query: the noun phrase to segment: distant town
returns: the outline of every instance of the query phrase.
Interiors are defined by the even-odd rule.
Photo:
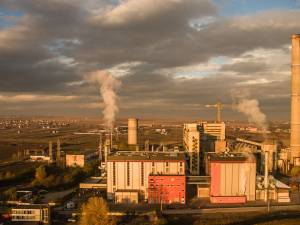
[[[206,210],[215,212],[238,207],[241,212],[254,212],[268,211],[275,212],[280,209],[291,210],[298,210],[297,205],[300,201],[299,180],[291,174],[292,165],[289,159],[290,150],[289,146],[290,126],[288,122],[270,123],[268,131],[262,130],[253,123],[234,121],[204,121],[184,123],[172,121],[139,120],[135,118],[117,121],[114,129],[108,129],[99,121],[76,119],[72,120],[49,118],[45,119],[19,118],[2,118],[0,124],[1,162],[0,166],[1,214],[4,221],[22,222],[35,221],[45,224],[61,224],[78,222],[82,204],[92,196],[100,196],[107,201],[111,215],[121,218],[129,214],[142,216],[157,212],[167,215],[206,214]]]

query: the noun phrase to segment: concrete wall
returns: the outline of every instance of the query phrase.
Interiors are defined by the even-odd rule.
[[[195,123],[193,124],[184,124],[183,133],[183,142],[185,151],[187,151],[189,156],[190,162],[189,172],[193,175],[199,175],[200,171],[200,136],[199,125]]]
[[[246,203],[246,196],[219,196],[215,197],[213,195],[210,199],[210,200],[212,203],[221,204],[230,204],[234,203],[237,204],[242,203]]]
[[[225,140],[225,123],[221,122],[223,123],[202,123],[203,131],[205,135],[206,139],[210,139]]]
[[[115,195],[115,202],[118,203],[132,203],[137,204],[139,202],[138,193],[139,192],[116,192]]]
[[[226,146],[227,144],[225,140],[216,140],[214,143],[214,149],[216,153],[218,153],[226,151]]]
[[[66,166],[69,167],[76,166],[80,167],[84,167],[85,163],[85,156],[83,155],[66,155]]]
[[[276,144],[267,144],[263,143],[261,146],[263,153],[267,152],[269,153],[268,162],[268,168],[270,172],[272,171],[276,171],[277,169],[277,154],[278,145]]]
[[[197,190],[197,197],[200,198],[209,198],[210,196],[210,188],[208,187],[199,187],[198,185]]]

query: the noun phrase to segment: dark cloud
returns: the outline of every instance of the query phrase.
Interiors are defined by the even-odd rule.
[[[83,96],[72,103],[79,113],[85,111],[75,104],[92,104],[97,101],[98,93],[97,89],[81,82],[84,74],[95,69],[109,69],[123,63],[140,62],[139,66],[130,67],[128,74],[120,78],[123,83],[120,94],[122,114],[129,114],[136,111],[146,115],[156,113],[160,116],[178,111],[178,115],[191,115],[208,116],[210,111],[206,109],[200,110],[201,105],[221,99],[226,102],[231,102],[231,89],[247,86],[262,102],[263,107],[271,111],[270,96],[280,109],[287,105],[287,97],[289,85],[287,73],[288,67],[286,63],[278,65],[280,80],[271,64],[258,56],[246,55],[251,51],[259,49],[281,49],[288,52],[287,46],[290,42],[290,35],[300,30],[300,11],[292,10],[263,12],[247,16],[227,17],[219,17],[217,6],[210,0],[164,0],[129,0],[118,4],[114,1],[103,1],[57,0],[52,1],[24,0],[2,0],[0,6],[13,11],[21,11],[22,13],[15,26],[0,29],[0,76],[3,80],[0,84],[0,91],[9,93],[35,93],[74,95]],[[236,57],[243,57],[242,61],[238,61],[218,67],[207,76],[197,77],[188,70],[184,71],[185,67],[205,63],[217,56]],[[184,76],[180,78],[173,73],[177,67],[182,67]],[[165,74],[162,69],[171,70]]]
[[[223,66],[222,66],[220,70],[223,71],[231,71],[241,73],[246,73],[248,74],[255,73],[257,72],[266,70],[268,68],[266,64],[263,62],[238,62],[236,63],[231,64],[227,64]]]

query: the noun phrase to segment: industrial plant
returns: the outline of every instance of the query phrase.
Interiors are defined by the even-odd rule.
[[[126,121],[116,125],[115,118],[117,110],[110,104],[105,105],[104,115],[106,119],[100,129],[81,128],[76,130],[71,127],[69,133],[60,138],[58,131],[52,132],[51,140],[43,147],[32,149],[25,149],[18,151],[16,164],[25,162],[36,163],[43,168],[35,171],[35,180],[30,183],[37,190],[36,195],[54,190],[52,183],[69,182],[68,185],[76,185],[77,194],[66,193],[61,199],[71,196],[65,208],[73,210],[69,222],[75,219],[79,209],[75,207],[80,204],[80,199],[88,195],[101,195],[108,203],[113,215],[123,215],[127,209],[132,207],[138,212],[145,213],[145,204],[150,210],[158,210],[162,213],[172,213],[172,210],[190,210],[191,202],[201,202],[197,209],[205,208],[240,207],[252,206],[267,207],[268,212],[272,206],[291,206],[296,203],[291,191],[292,187],[289,177],[291,170],[295,167],[300,166],[300,35],[292,35],[291,89],[290,147],[282,147],[278,140],[270,135],[271,132],[264,127],[256,124],[246,129],[239,127],[239,131],[246,131],[246,135],[241,135],[233,129],[230,124],[221,118],[221,110],[225,107],[231,108],[238,106],[222,104],[219,100],[216,105],[204,105],[216,109],[217,115],[215,121],[190,121],[177,125],[160,125],[156,127],[154,123],[145,123],[144,119],[130,118]],[[46,197],[34,199],[32,191],[22,189],[15,193],[27,193],[20,198],[16,195],[11,199],[7,199],[7,203],[11,209],[10,214],[11,221],[20,222],[37,221],[41,224],[50,224],[52,219],[51,210],[64,214],[64,206],[58,206],[55,201],[48,201]],[[109,74],[95,73],[96,81],[104,81],[105,88],[100,87],[100,93],[106,92],[106,98],[115,98],[113,88],[118,86],[116,80],[109,80]],[[68,172],[61,178],[56,180],[50,176],[44,181],[51,170],[61,173]],[[167,140],[169,134],[176,130],[180,130],[172,141]],[[78,182],[69,174],[77,174],[76,169],[79,174]],[[81,137],[87,138],[83,142],[78,141]],[[255,134],[259,138],[253,139],[251,134]],[[52,187],[45,190],[40,187]],[[73,138],[76,143],[69,141]],[[112,85],[112,90],[108,90]],[[81,146],[79,150],[75,148]]]
[[[291,202],[290,193],[290,186],[278,178],[278,173],[286,174],[294,166],[298,166],[300,161],[300,122],[298,116],[300,112],[300,35],[292,35],[292,74],[291,115],[291,133],[290,148],[281,148],[277,140],[271,139],[266,135],[262,133],[262,141],[256,141],[244,138],[230,136],[226,135],[226,123],[221,121],[221,110],[222,106],[220,102],[215,105],[207,105],[207,107],[215,107],[217,111],[217,117],[215,122],[206,122],[184,123],[182,129],[182,144],[177,143],[170,146],[154,144],[148,141],[142,142],[139,138],[139,123],[137,118],[128,118],[128,132],[127,149],[118,149],[112,142],[103,154],[108,156],[105,160],[105,172],[102,180],[107,181],[106,191],[108,200],[117,204],[135,204],[148,202],[150,204],[185,204],[193,197],[206,200],[213,204],[244,204],[257,201],[285,203]],[[192,192],[195,196],[190,196]]]

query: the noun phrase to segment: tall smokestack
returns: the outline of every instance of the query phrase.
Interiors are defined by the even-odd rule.
[[[290,138],[291,158],[292,164],[296,165],[300,165],[300,109],[300,34],[295,34],[297,35],[292,35],[292,56],[291,63],[292,61],[291,68],[292,75],[291,78],[291,134]]]
[[[129,118],[128,121],[128,145],[137,145],[138,126],[138,119],[134,118]]]

